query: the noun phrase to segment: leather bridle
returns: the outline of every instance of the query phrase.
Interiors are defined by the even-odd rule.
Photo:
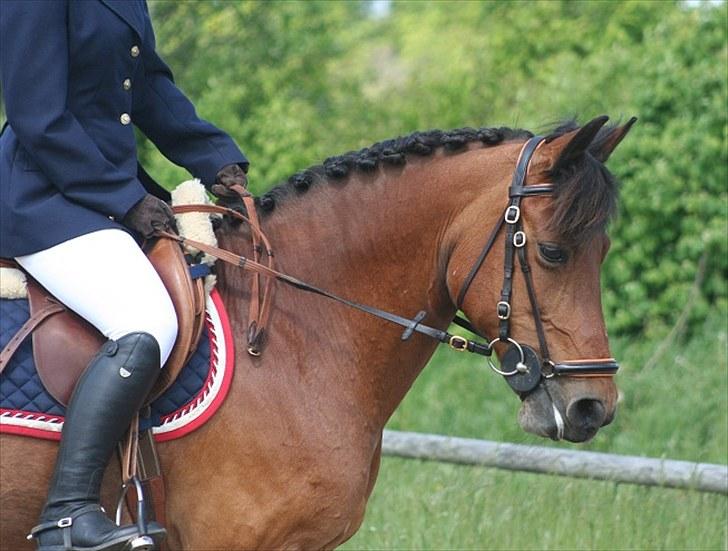
[[[617,371],[619,366],[613,358],[556,362],[551,359],[526,251],[527,237],[522,224],[521,203],[524,198],[553,194],[554,184],[537,184],[526,186],[525,182],[529,164],[534,152],[545,139],[541,136],[535,136],[528,140],[521,150],[509,191],[510,201],[502,216],[493,228],[485,245],[465,280],[456,300],[456,306],[460,309],[467,293],[501,230],[505,224],[505,242],[504,275],[500,299],[495,310],[499,321],[499,336],[487,342],[490,349],[497,341],[511,344],[501,360],[501,370],[489,360],[489,365],[496,372],[504,376],[512,389],[521,395],[527,394],[535,389],[542,380],[558,376],[613,376]],[[539,344],[540,356],[529,346],[518,342],[510,335],[511,301],[516,256],[521,268],[525,281]],[[453,322],[485,338],[466,319],[456,316]]]
[[[159,232],[161,236],[187,244],[220,260],[259,275],[265,275],[301,290],[322,296],[404,327],[401,340],[406,341],[416,332],[448,345],[454,350],[474,353],[488,357],[490,367],[505,378],[514,391],[523,398],[547,379],[558,376],[613,376],[620,367],[613,358],[556,362],[551,359],[526,253],[527,237],[522,225],[521,202],[523,198],[552,194],[554,189],[553,184],[524,185],[531,157],[544,138],[536,136],[527,141],[521,151],[509,190],[510,201],[502,216],[492,229],[485,245],[468,274],[456,300],[456,306],[460,308],[467,292],[483,264],[497,237],[505,224],[504,280],[496,312],[499,320],[499,336],[488,340],[468,320],[456,315],[452,322],[487,340],[479,342],[422,324],[427,312],[421,311],[412,319],[343,298],[274,269],[271,262],[267,266],[257,261],[259,252],[264,252],[272,260],[273,252],[253,216],[249,218],[235,210],[213,205],[187,205],[173,209],[178,212],[202,211],[220,213],[248,223],[254,234],[266,244],[265,252],[258,246],[253,260],[216,247],[167,232]],[[515,340],[510,334],[511,301],[515,261],[517,256],[525,280],[539,344],[540,355],[532,348]],[[263,321],[255,324],[253,336],[249,330],[248,352],[255,357],[259,355],[265,329]],[[510,344],[501,361],[501,368],[496,367],[490,359],[496,342]],[[269,308],[269,298],[262,298],[264,312]],[[246,202],[247,210],[255,210],[251,200]],[[243,190],[240,194],[249,199],[249,193]]]

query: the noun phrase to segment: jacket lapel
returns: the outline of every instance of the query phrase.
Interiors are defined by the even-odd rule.
[[[144,9],[142,1],[132,0],[100,0],[104,4],[135,30],[141,39],[144,37],[145,20],[144,17]]]

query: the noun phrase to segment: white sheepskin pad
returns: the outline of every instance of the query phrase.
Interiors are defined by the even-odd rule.
[[[176,216],[179,233],[183,236],[216,247],[217,243],[209,214],[205,213],[185,213]],[[7,299],[18,299],[27,297],[26,281],[25,276],[20,270],[2,267],[0,271],[0,298]],[[195,179],[184,182],[171,192],[173,205],[200,204],[206,204],[210,202],[204,187],[199,180]],[[216,279],[213,274],[205,278],[205,289],[209,293],[214,286]],[[216,260],[208,255],[204,255],[201,261],[212,266]],[[191,247],[186,247],[188,253],[195,255],[201,252]]]
[[[24,273],[18,269],[2,267],[0,270],[0,298],[9,299],[19,299],[26,298],[27,294],[26,283],[26,279]]]
[[[181,236],[213,246],[217,246],[217,240],[213,230],[210,213],[185,213],[176,215],[178,230]],[[182,183],[171,192],[173,206],[192,204],[210,204],[205,188],[197,178]],[[209,293],[216,283],[216,276],[210,275],[205,278],[205,289]],[[205,253],[202,258],[202,262],[212,266],[216,260]],[[200,251],[190,246],[184,245],[187,252],[193,255],[197,255]]]

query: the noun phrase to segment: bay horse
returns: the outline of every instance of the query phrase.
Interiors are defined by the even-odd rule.
[[[530,266],[531,289],[523,276],[504,277],[504,257],[508,264],[509,229],[500,229],[473,271],[490,230],[504,215],[516,225],[508,188],[530,132],[503,128],[466,129],[417,133],[324,161],[258,198],[258,209],[264,229],[274,246],[279,270],[342,296],[411,318],[419,311],[427,311],[427,323],[444,331],[456,315],[457,303],[480,335],[504,334],[502,281],[510,280],[507,338],[492,343],[501,360],[511,339],[530,351],[546,338],[549,350],[551,367],[594,363],[593,358],[610,358],[600,296],[600,266],[610,246],[605,229],[617,200],[617,184],[603,164],[632,125],[606,127],[602,116],[581,127],[568,123],[540,141],[523,169],[523,183],[549,193],[524,193],[516,228],[524,234],[517,255]],[[438,342],[417,333],[403,343],[402,328],[318,296],[277,284],[265,349],[259,357],[248,355],[242,342],[237,345],[236,372],[227,400],[213,418],[189,436],[158,445],[167,488],[168,547],[175,550],[331,549],[350,538],[360,526],[379,468],[383,427],[433,353]],[[611,375],[595,371],[583,376],[542,376],[531,392],[521,392],[520,424],[528,432],[577,442],[589,439],[614,417],[617,392]],[[0,440],[0,539],[2,550],[30,549],[24,537],[37,518],[44,499],[56,451],[56,443],[3,434]],[[236,336],[243,340],[251,276],[230,265],[219,265],[217,287],[227,307]],[[217,237],[221,247],[245,255],[251,254],[247,228],[224,220]],[[103,501],[112,511],[120,477],[114,460],[106,473]]]

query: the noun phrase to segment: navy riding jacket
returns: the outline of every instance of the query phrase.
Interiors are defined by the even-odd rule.
[[[0,257],[16,257],[42,250],[74,237],[113,226],[148,192],[139,178],[133,126],[139,128],[169,160],[185,168],[209,187],[222,167],[234,163],[247,164],[247,160],[229,136],[197,116],[194,107],[174,83],[171,72],[155,51],[155,39],[145,0],[1,0],[0,5],[0,82],[7,118],[0,140]]]

